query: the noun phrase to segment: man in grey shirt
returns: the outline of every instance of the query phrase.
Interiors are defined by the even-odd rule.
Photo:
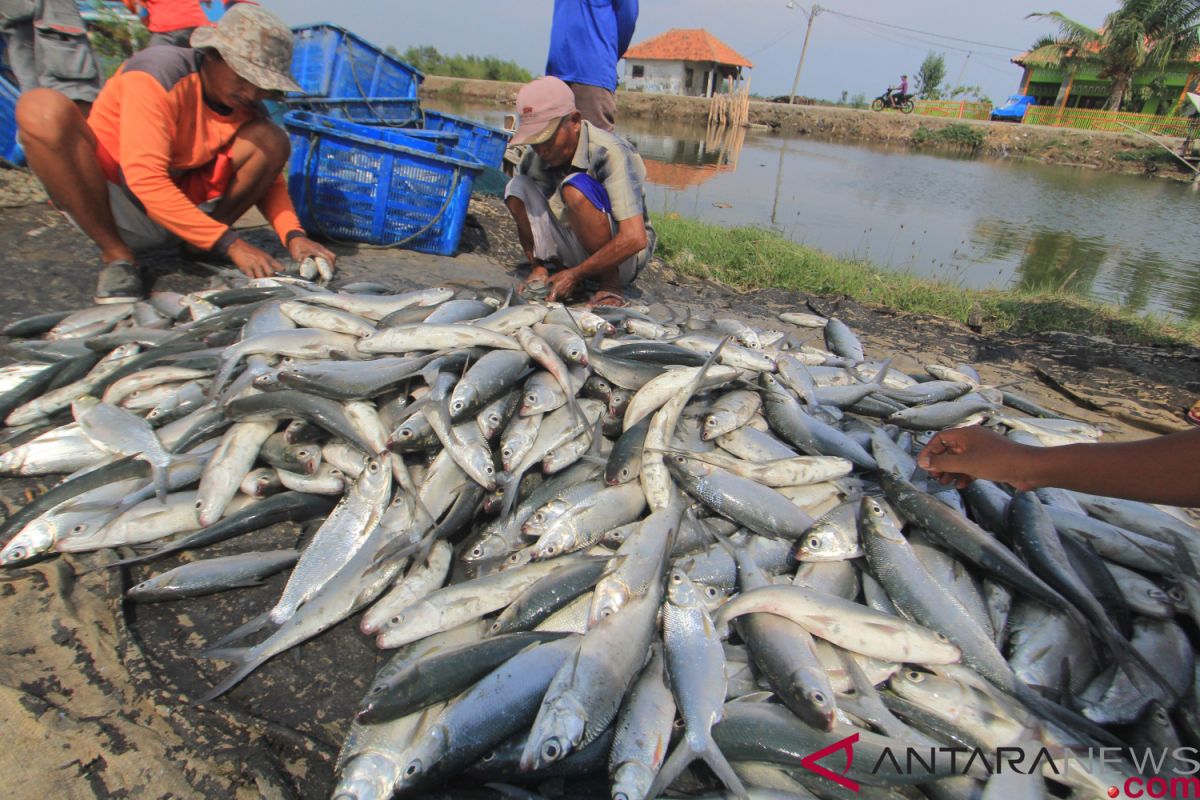
[[[557,77],[541,77],[522,88],[516,97],[520,123],[511,144],[529,146],[505,192],[505,201],[517,225],[520,242],[532,266],[525,287],[546,286],[548,301],[566,301],[579,289],[594,287],[590,305],[623,305],[622,287],[633,281],[652,255],[656,238],[646,210],[643,188],[645,165],[629,141],[595,127],[580,117],[571,88]],[[560,192],[566,219],[555,218],[547,201]]]

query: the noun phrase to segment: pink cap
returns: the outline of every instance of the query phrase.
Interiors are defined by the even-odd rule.
[[[520,122],[510,144],[515,145],[544,143],[553,136],[562,118],[576,111],[573,91],[566,83],[555,77],[545,76],[528,83],[519,90],[516,100],[516,107]]]

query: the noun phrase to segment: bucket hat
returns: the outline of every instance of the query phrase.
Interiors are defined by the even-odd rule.
[[[260,89],[271,91],[303,92],[290,73],[293,48],[293,34],[284,22],[272,13],[257,5],[239,3],[228,10],[215,27],[208,26],[195,29],[190,38],[191,47],[198,49],[214,48],[232,69],[241,77]]]

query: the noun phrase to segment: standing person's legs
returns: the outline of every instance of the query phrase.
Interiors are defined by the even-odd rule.
[[[59,91],[78,104],[82,112],[86,113],[96,98],[103,83],[103,77],[87,36],[86,27],[75,0],[42,0],[40,17],[33,22],[33,44],[38,86]]]
[[[189,47],[191,33],[196,29],[193,27],[164,32],[155,32],[151,34],[147,46],[166,45],[181,47]]]
[[[16,79],[19,90],[25,92],[38,86],[38,76],[34,54],[33,25],[32,20],[23,22],[14,23],[11,27],[4,29],[5,45],[5,58]]]
[[[595,126],[609,132],[613,130],[615,123],[616,102],[615,93],[605,88],[579,83],[568,83],[575,96],[575,107],[580,111],[583,118]]]

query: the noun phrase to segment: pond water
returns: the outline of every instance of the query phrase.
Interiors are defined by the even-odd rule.
[[[652,214],[676,213],[723,225],[762,225],[793,240],[840,256],[862,258],[882,267],[972,288],[1060,288],[1134,310],[1185,318],[1200,318],[1200,241],[1193,228],[1200,216],[1200,196],[1184,184],[1151,178],[996,159],[924,154],[908,150],[824,142],[808,138],[740,130],[710,137],[702,126],[634,119],[620,122],[617,130],[637,145],[647,164],[647,200]],[[439,103],[432,107],[501,125],[504,109]]]

